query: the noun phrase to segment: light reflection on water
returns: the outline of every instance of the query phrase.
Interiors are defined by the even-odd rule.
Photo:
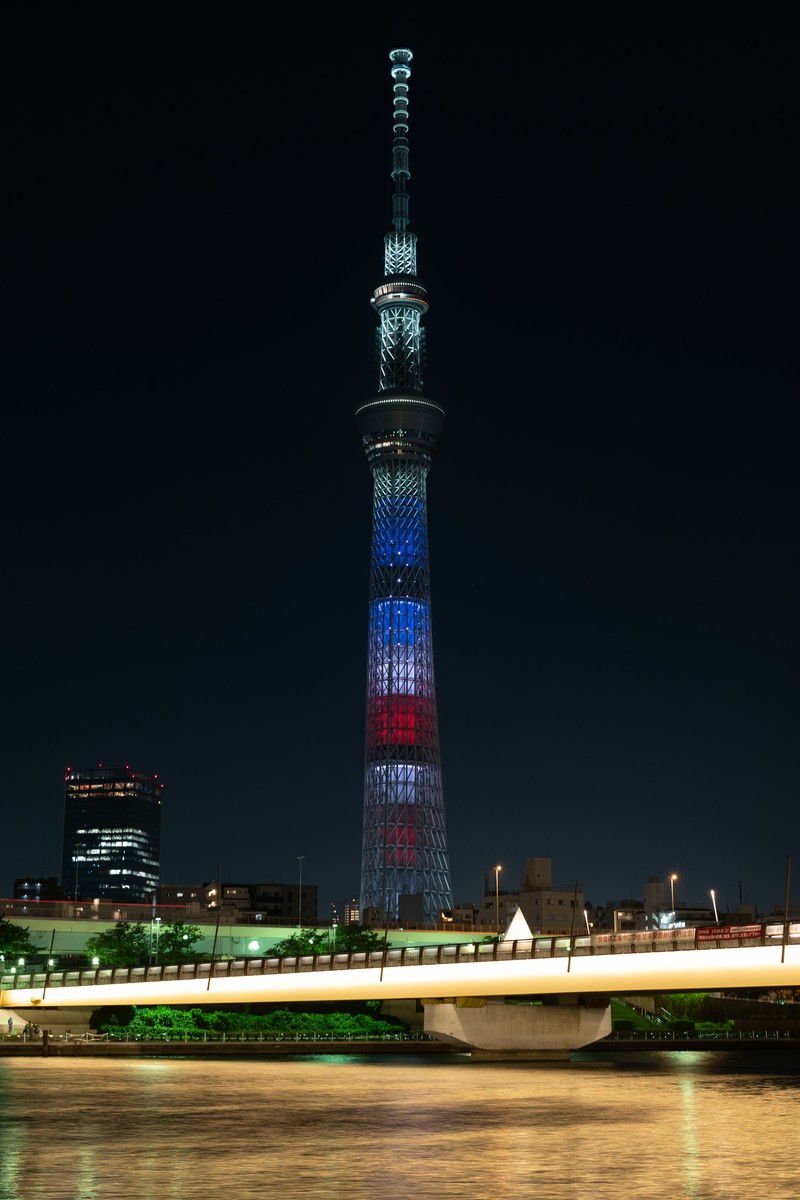
[[[522,1200],[756,1200],[797,1200],[800,1195],[800,1073],[796,1059],[789,1066],[712,1054],[679,1053],[580,1059],[569,1064],[473,1064],[465,1058],[411,1060],[325,1057],[288,1060],[0,1059],[0,1200],[128,1200],[205,1200],[212,1197],[348,1200]]]

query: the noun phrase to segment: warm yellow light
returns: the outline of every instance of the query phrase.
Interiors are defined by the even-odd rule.
[[[660,951],[563,956],[555,958],[478,962],[476,957],[462,963],[396,967],[381,972],[379,967],[252,976],[214,978],[209,991],[207,978],[120,984],[71,985],[57,990],[59,1007],[96,1007],[106,1004],[195,1004],[308,1001],[351,999],[419,998],[464,995],[503,996],[513,994],[605,993],[634,993],[639,990],[671,992],[785,986],[800,987],[800,945],[786,945],[785,962],[781,963],[781,945],[665,953]],[[5,1007],[30,1004],[33,990],[9,988],[0,992],[0,1002]]]

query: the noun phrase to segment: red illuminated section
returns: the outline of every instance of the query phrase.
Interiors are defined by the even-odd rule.
[[[391,697],[383,696],[370,701],[367,720],[367,742],[369,746],[392,745],[413,745],[425,742],[436,735],[436,718],[434,705],[426,698],[414,695],[396,695]]]
[[[404,812],[407,824],[391,826],[386,832],[384,844],[384,859],[388,867],[413,867],[415,863],[415,813],[412,806],[399,806]]]

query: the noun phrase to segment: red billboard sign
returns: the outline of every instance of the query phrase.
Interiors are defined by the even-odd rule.
[[[695,929],[697,942],[703,941],[748,940],[760,940],[762,929],[760,925],[744,925],[742,926],[726,926],[704,927]]]

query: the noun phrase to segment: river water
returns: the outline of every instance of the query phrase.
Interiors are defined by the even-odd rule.
[[[800,1196],[800,1061],[776,1055],[767,1060],[716,1053],[676,1053],[581,1057],[567,1064],[475,1064],[461,1056],[418,1059],[324,1057],[271,1060],[0,1058],[0,1199],[5,1200],[191,1200],[324,1198],[328,1200],[589,1200],[798,1200]]]

